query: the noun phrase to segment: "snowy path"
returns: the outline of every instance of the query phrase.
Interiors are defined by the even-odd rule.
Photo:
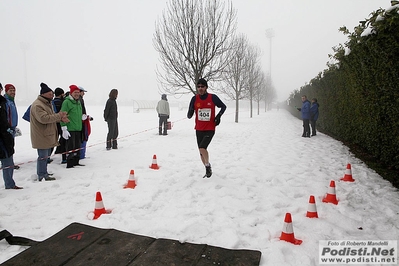
[[[81,161],[87,166],[74,169],[66,169],[60,163],[60,156],[54,156],[54,161],[48,168],[58,179],[53,182],[32,182],[31,175],[35,173],[36,163],[21,164],[21,170],[15,171],[14,179],[25,188],[21,191],[0,190],[0,230],[5,229],[16,235],[43,241],[74,221],[103,228],[112,228],[138,234],[220,246],[228,248],[261,250],[262,254],[261,265],[318,265],[318,240],[341,239],[396,240],[399,235],[399,192],[362,162],[354,157],[343,144],[321,133],[310,139],[302,137],[302,122],[283,110],[275,110],[248,118],[248,112],[240,112],[239,123],[234,123],[234,111],[228,108],[209,148],[214,175],[209,179],[203,179],[204,170],[197,152],[193,120],[184,119],[185,111],[172,110],[171,121],[177,121],[168,136],[157,136],[157,117],[154,110],[145,110],[139,113],[132,113],[131,107],[120,107],[120,150],[105,151],[106,124],[101,120],[103,107],[89,106],[88,111],[95,119],[92,124],[93,131],[88,144],[87,159]],[[29,124],[21,119],[20,126],[24,136],[18,137],[14,162],[23,163],[36,159],[36,152],[30,147]],[[286,211],[292,214],[295,236],[304,241],[299,247],[279,240]],[[102,216],[97,220],[89,220],[97,190],[101,191],[105,207],[112,210],[112,214]],[[0,241],[0,264],[25,249],[17,246],[10,246],[4,241]],[[339,205],[321,203],[331,180],[335,180]],[[310,194],[315,196],[319,219],[305,218]],[[135,190],[121,188],[128,178],[130,169],[134,169],[138,184]],[[344,175],[347,163],[351,163],[354,183],[338,181]],[[149,169],[154,153],[158,157],[159,171]],[[25,106],[18,111],[23,114]]]

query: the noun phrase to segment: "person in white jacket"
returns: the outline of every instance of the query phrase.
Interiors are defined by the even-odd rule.
[[[161,99],[158,103],[156,109],[159,119],[159,135],[167,135],[167,121],[169,118],[170,114],[170,110],[169,105],[166,94],[162,94]],[[163,130],[162,132],[162,128],[163,126]]]

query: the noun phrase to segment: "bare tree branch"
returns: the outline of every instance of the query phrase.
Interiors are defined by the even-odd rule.
[[[161,85],[162,90],[170,94],[184,94],[191,93],[196,94],[196,83],[201,76],[209,81],[220,81],[222,73],[228,62],[227,53],[232,49],[230,40],[234,35],[236,27],[236,12],[233,8],[230,1],[226,6],[221,0],[206,0],[202,1],[194,0],[171,0],[164,11],[161,19],[156,23],[153,41],[154,48],[159,52],[161,67],[156,70],[158,80]]]

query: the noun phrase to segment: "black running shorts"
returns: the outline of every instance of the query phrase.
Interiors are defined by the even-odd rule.
[[[215,133],[215,131],[196,131],[197,143],[199,148],[203,148],[206,149],[210,143]]]

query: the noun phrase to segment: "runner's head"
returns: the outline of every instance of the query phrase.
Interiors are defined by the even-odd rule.
[[[197,83],[197,92],[201,95],[205,94],[208,87],[207,82],[205,79],[201,78],[200,78]]]

